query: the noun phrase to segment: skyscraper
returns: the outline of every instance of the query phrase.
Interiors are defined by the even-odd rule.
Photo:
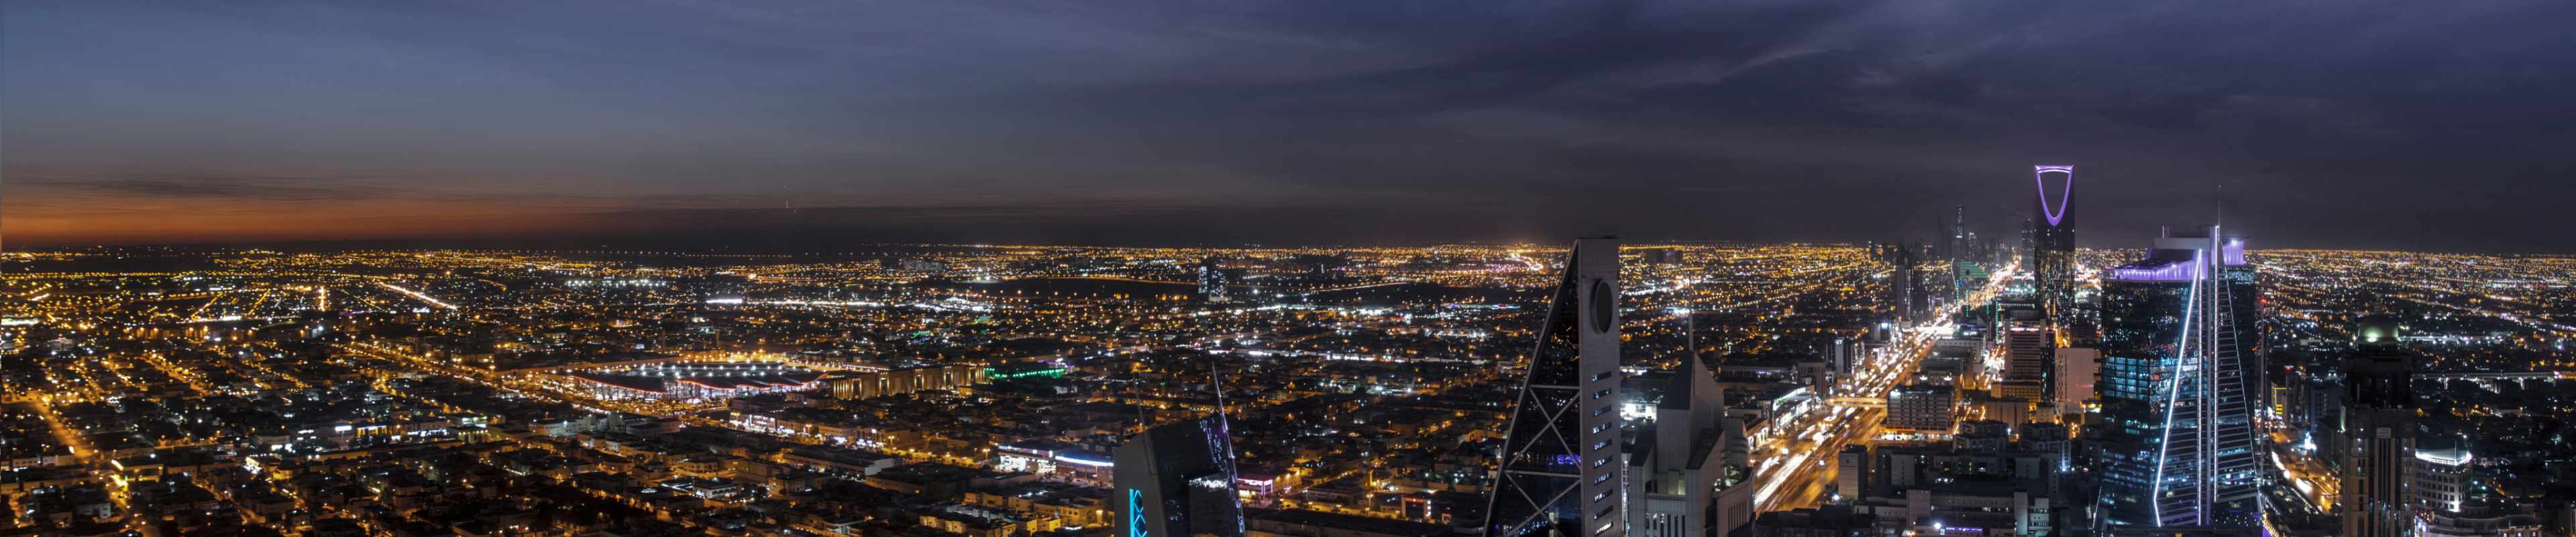
[[[1725,417],[1723,389],[1695,352],[1684,355],[1681,367],[1658,403],[1653,420],[1639,427],[1638,441],[1630,455],[1629,524],[1637,537],[1722,537],[1752,522],[1754,507],[1748,441],[1742,420]]]
[[[2008,312],[2016,317],[2003,323],[2001,337],[2006,353],[2006,366],[1995,392],[1998,397],[2022,397],[2033,402],[2048,401],[2055,393],[2049,379],[2054,370],[2053,363],[2056,348],[2053,334],[2036,311],[2022,310]]]
[[[2086,413],[2085,403],[2095,398],[2100,356],[2098,349],[2087,347],[2065,347],[2056,349],[2054,353],[2051,385],[2054,393],[2053,401],[2062,419],[2070,419],[2062,416],[2076,416]]]
[[[1216,258],[1211,257],[1204,260],[1198,268],[1198,293],[1211,302],[1223,302],[1228,300],[1228,289],[1229,279],[1223,268],[1218,264]]]
[[[1624,537],[1627,518],[1623,508],[1626,464],[1620,463],[1623,420],[1619,408],[1618,243],[1610,238],[1577,239],[1564,268],[1528,364],[1527,376],[1517,395],[1488,510],[1484,533],[1489,537],[1544,535],[1567,537]]]
[[[2351,443],[2342,465],[2340,509],[2343,535],[2351,537],[2396,537],[2412,533],[2414,517],[2410,508],[2412,490],[2410,466],[2417,463],[2417,412],[2412,394],[2410,361],[2392,337],[2381,340],[2372,326],[2355,332],[2372,335],[2358,339],[2359,351],[2345,362],[2346,407],[2344,428]]]
[[[2414,460],[2407,463],[2408,472],[2406,486],[2417,511],[2430,514],[2457,514],[2462,512],[2473,496],[2471,492],[2474,455],[2468,449],[2456,446],[2441,448],[2423,446],[2413,452]],[[2460,442],[2453,438],[2452,443]]]
[[[2038,165],[2033,168],[2037,189],[2033,215],[2029,221],[2026,268],[2033,278],[2034,289],[2051,315],[2057,315],[2071,301],[2074,284],[2074,248],[2073,222],[2069,217],[2074,167],[2065,165]],[[2052,185],[2051,174],[2057,174],[2061,180]]]
[[[1972,240],[1965,226],[1965,205],[1954,205],[1954,215],[1948,231],[1948,241],[1945,247],[1945,258],[1954,261],[1973,261],[1978,258],[1972,254],[1973,249]]]
[[[1987,255],[1975,234],[1965,227],[1965,205],[1954,205],[1954,216],[1949,230],[1948,261],[1946,265],[1950,271],[1950,298],[1953,303],[1964,303],[1968,295],[1979,287],[1979,280],[1985,277],[1984,266],[1988,263]]]
[[[2246,257],[2244,236],[2224,237],[2219,246],[2219,264],[2215,281],[2229,296],[2236,297],[2226,304],[2231,322],[2227,324],[2225,337],[2233,340],[2248,397],[2248,404],[2258,412],[2271,406],[2271,391],[2267,389],[2266,372],[2268,366],[2264,316],[2262,312],[2257,267]]]
[[[1132,437],[1114,450],[1112,509],[1117,537],[1191,537],[1205,535],[1240,537],[1245,533],[1242,507],[1236,489],[1231,442],[1223,414],[1152,427]]]
[[[2206,237],[2160,237],[2146,259],[2111,270],[2104,279],[2101,398],[2104,430],[2099,459],[2103,465],[2098,521],[2105,526],[2202,526],[2245,527],[2259,524],[2259,438],[2253,433],[2250,382],[2255,377],[2239,339],[2240,314],[2251,309],[2238,302],[2255,300],[2249,278],[2240,285],[2225,274],[2248,271],[2238,240],[2222,239],[2215,225]]]
[[[1901,241],[1898,246],[1885,250],[1879,259],[1891,266],[1892,270],[1888,277],[1886,303],[1891,306],[1900,325],[1928,314],[1933,309],[1922,252],[1925,248]]]

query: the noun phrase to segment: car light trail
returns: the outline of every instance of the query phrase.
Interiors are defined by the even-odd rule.
[[[394,291],[445,309],[457,309],[455,306],[439,300],[422,293],[406,288],[389,283],[379,282],[379,285]]]

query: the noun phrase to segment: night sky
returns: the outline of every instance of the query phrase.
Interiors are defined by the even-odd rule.
[[[1637,239],[1854,241],[1928,237],[1953,204],[1965,204],[1981,232],[2009,235],[2031,208],[2031,164],[2078,166],[2072,213],[2084,247],[2134,247],[2160,225],[2204,225],[2218,213],[2261,246],[2576,253],[2576,2],[2373,0],[2329,2],[2144,1],[2116,2],[1746,0],[1649,2],[1170,1],[715,2],[678,0],[399,2],[130,2],[7,1],[0,40],[0,227],[10,248],[78,244],[359,240],[419,244],[653,244],[769,248],[879,241],[1135,244],[1401,244],[1461,240],[1551,240],[1604,232]]]

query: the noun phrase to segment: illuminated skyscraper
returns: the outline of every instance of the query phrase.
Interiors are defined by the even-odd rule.
[[[1236,489],[1231,444],[1225,420],[1219,415],[1157,426],[1133,436],[1113,451],[1115,490],[1110,499],[1117,537],[1191,537],[1205,535],[1240,537],[1245,533],[1242,509]]]
[[[2029,222],[2026,269],[2032,275],[2034,289],[2051,315],[2057,315],[2071,301],[2074,284],[2074,263],[2075,253],[2073,223],[2068,214],[2075,167],[2064,165],[2040,165],[2033,168],[2037,187],[2034,213]]]
[[[2105,424],[2099,459],[2103,465],[2097,520],[2105,526],[2195,527],[2249,527],[2259,524],[2259,438],[2253,433],[2250,381],[2257,377],[2238,334],[2254,297],[2251,278],[2234,278],[2252,271],[2242,253],[2242,241],[2221,238],[2215,225],[2207,237],[2160,237],[2147,259],[2111,270],[2104,278],[2102,367],[2099,388]]]
[[[2407,464],[2406,487],[2417,511],[2422,513],[2448,515],[2461,513],[2467,505],[2467,501],[2477,495],[2470,490],[2475,484],[2472,474],[2475,457],[2469,450],[2459,447],[2436,448],[2421,447],[2413,452],[2414,459]]]
[[[1615,238],[1578,239],[1567,260],[1530,360],[1526,378],[1515,401],[1484,526],[1487,537],[1550,535],[1564,537],[1625,537],[1624,487],[1627,464],[1621,463],[1622,437],[1617,279],[1619,262]]]
[[[1228,293],[1229,277],[1218,263],[1216,258],[1211,257],[1204,260],[1197,270],[1199,294],[1211,302],[1224,302],[1228,300]]]

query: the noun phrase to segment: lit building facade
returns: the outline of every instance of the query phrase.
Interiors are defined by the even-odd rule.
[[[2049,401],[2054,387],[2048,381],[2052,373],[2055,347],[2054,335],[2044,320],[2035,317],[2030,319],[2017,319],[2006,322],[2002,329],[2002,338],[2005,354],[2005,366],[2001,381],[1994,391],[1997,397],[2017,397],[2034,402]]]
[[[1228,274],[1218,263],[1216,258],[1209,258],[1204,260],[1197,269],[1198,289],[1199,294],[1205,299],[1212,302],[1224,302],[1229,300],[1228,288],[1229,282]]]
[[[1889,394],[1884,425],[1888,429],[1945,432],[1950,430],[1955,422],[1955,409],[1959,399],[1958,390],[1954,386],[1931,384],[1917,384],[1895,387]]]
[[[2415,504],[2428,511],[2440,513],[2456,513],[2462,511],[2469,497],[2468,489],[2471,484],[2470,471],[2474,456],[2465,448],[2415,450],[2410,461],[2405,461],[2411,482],[2408,490]]]
[[[765,394],[816,390],[824,386],[823,374],[800,367],[770,362],[658,362],[646,364],[590,370],[570,370],[543,377],[544,381],[578,389],[599,400],[718,399]]]
[[[841,399],[861,399],[904,394],[927,390],[950,390],[972,385],[985,380],[984,367],[964,364],[952,364],[879,371],[859,372],[830,381],[833,397]]]
[[[2052,380],[2056,408],[2061,415],[2078,415],[2086,413],[2088,402],[2094,399],[2096,392],[2097,375],[2100,369],[2100,351],[2094,348],[2082,347],[2067,347],[2054,350]]]

